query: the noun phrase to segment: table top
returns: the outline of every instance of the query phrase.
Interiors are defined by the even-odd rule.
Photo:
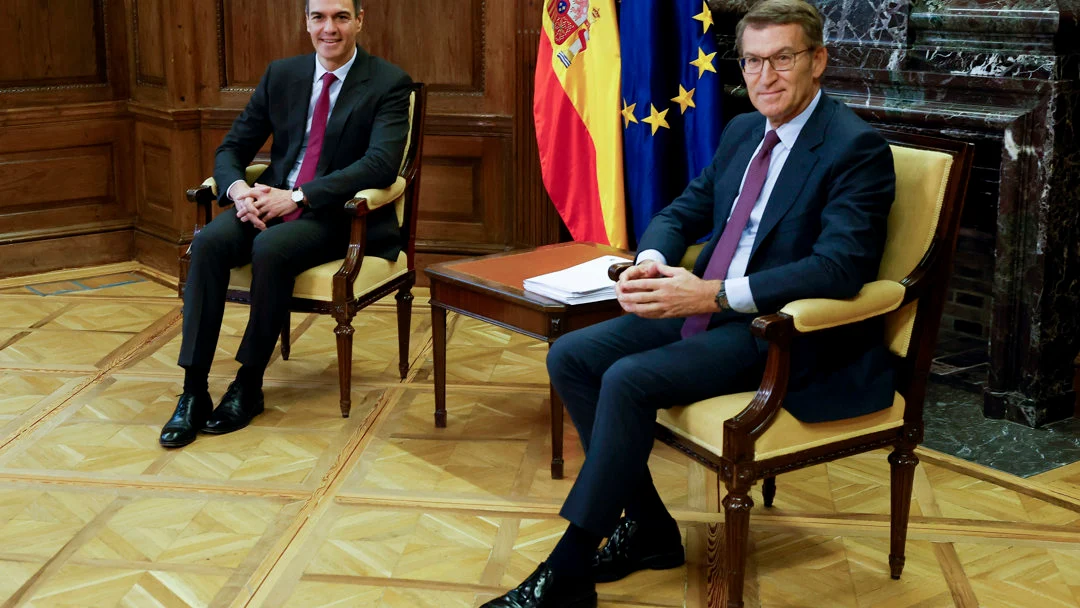
[[[576,305],[569,305],[523,290],[523,281],[527,278],[560,270],[606,255],[616,255],[632,261],[633,253],[605,245],[583,242],[574,242],[543,246],[534,249],[513,251],[475,258],[469,258],[436,264],[428,267],[424,271],[431,280],[433,287],[433,297],[438,298],[438,283],[446,283],[472,291],[485,293],[532,308],[549,312],[598,308],[609,308],[618,304],[613,300]]]

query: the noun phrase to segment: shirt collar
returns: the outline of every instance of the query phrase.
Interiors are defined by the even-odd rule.
[[[339,82],[343,82],[347,76],[357,57],[358,53],[354,46],[354,52],[351,58],[342,66],[333,72]],[[317,83],[322,78],[324,74],[328,72],[322,65],[316,53],[315,56],[315,70],[313,82]]]
[[[792,149],[802,129],[806,124],[816,108],[822,96],[822,92],[820,87],[812,101],[802,112],[792,119],[775,129],[780,140],[788,149]],[[773,128],[766,118],[766,133]]]

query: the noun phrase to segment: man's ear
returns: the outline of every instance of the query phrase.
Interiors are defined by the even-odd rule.
[[[828,50],[824,45],[815,49],[812,54],[813,64],[813,77],[816,79],[820,79],[824,72],[828,62]]]

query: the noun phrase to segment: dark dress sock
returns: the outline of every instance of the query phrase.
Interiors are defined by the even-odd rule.
[[[678,525],[666,508],[650,476],[647,474],[643,481],[641,489],[625,507],[625,515],[627,519],[638,522],[641,535],[650,540],[663,540],[673,537],[680,537]]]
[[[263,381],[263,377],[265,370],[264,368],[259,368],[249,365],[242,365],[238,371],[236,379],[240,384],[246,388],[254,390],[261,390]]]
[[[590,571],[594,557],[602,539],[590,532],[571,523],[546,561],[556,573],[563,576],[574,578],[580,578]]]
[[[208,392],[208,376],[209,370],[190,366],[184,367],[185,373],[183,392],[195,395],[200,395]]]

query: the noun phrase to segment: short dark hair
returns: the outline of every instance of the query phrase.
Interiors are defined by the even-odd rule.
[[[361,0],[353,0],[354,8],[354,14],[358,15],[362,8],[361,4]],[[304,13],[306,16],[309,12],[309,0],[304,0]]]
[[[745,16],[738,23],[736,29],[736,44],[738,52],[742,52],[741,46],[743,33],[747,26],[756,28],[769,25],[782,25],[794,23],[800,25],[811,48],[824,47],[823,19],[817,8],[804,0],[761,0],[752,6]]]

